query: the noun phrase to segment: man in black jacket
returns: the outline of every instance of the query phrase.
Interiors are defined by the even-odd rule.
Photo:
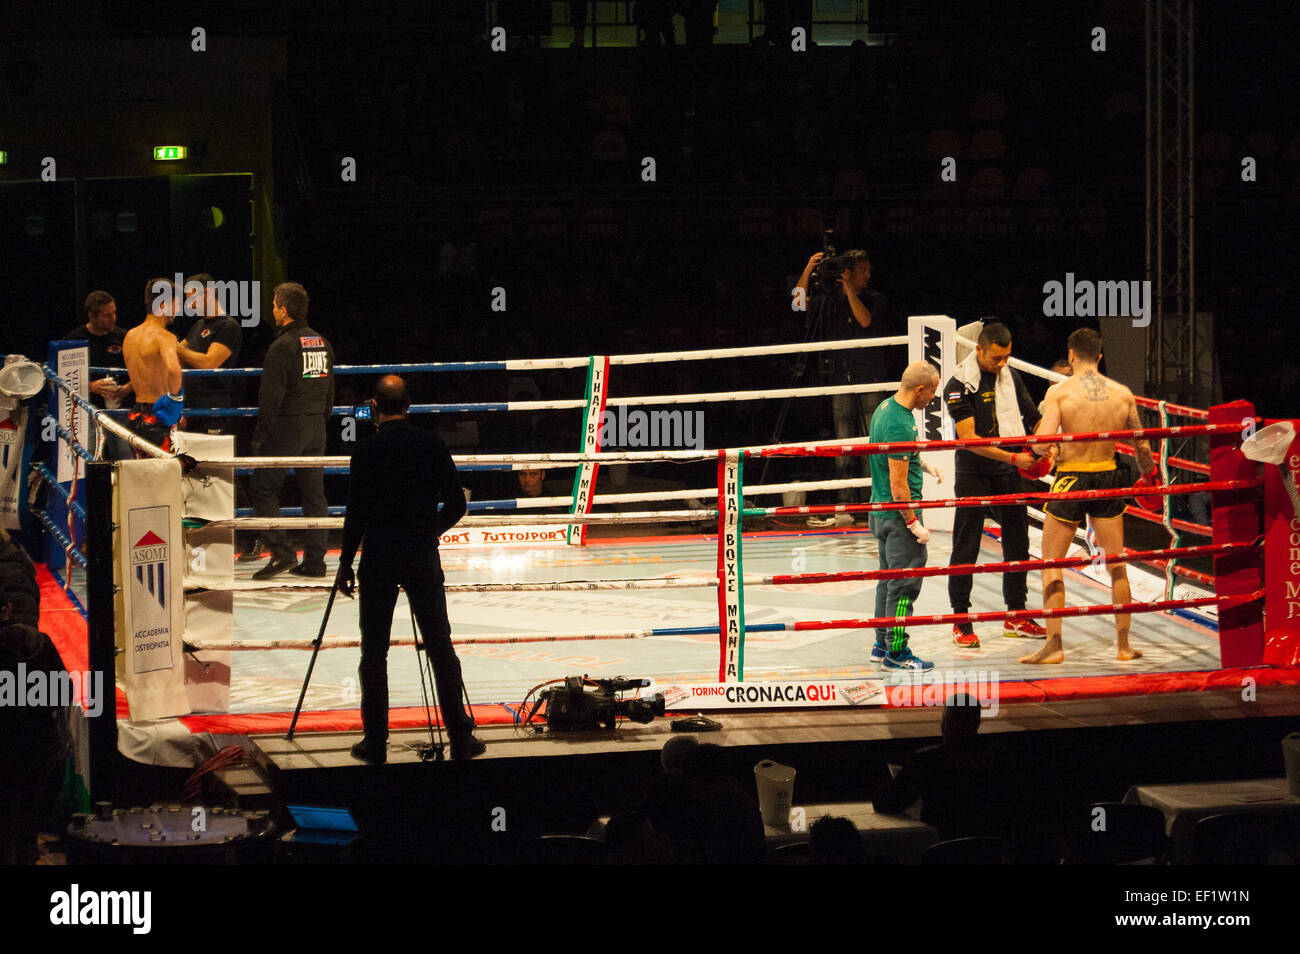
[[[409,401],[403,379],[393,374],[379,379],[372,402],[379,431],[359,443],[351,459],[348,503],[336,583],[344,594],[351,597],[355,581],[351,565],[359,546],[363,552],[358,574],[361,592],[360,620],[362,641],[360,671],[364,739],[352,748],[353,756],[368,762],[385,762],[388,731],[387,655],[392,621],[399,586],[405,590],[434,670],[441,709],[450,736],[452,759],[470,758],[485,751],[485,746],[471,734],[475,724],[460,703],[463,690],[461,667],[452,646],[438,546],[439,537],[466,513],[466,502],[451,454],[435,434],[412,425],[405,419]]]
[[[333,347],[306,323],[309,298],[301,284],[290,282],[276,286],[272,307],[278,335],[267,350],[259,391],[259,415],[252,443],[254,456],[322,456],[326,446],[326,427],[331,415],[335,392]],[[325,577],[326,530],[304,531],[304,557],[301,565],[284,529],[263,531],[263,538],[271,553],[271,560],[253,575],[254,579],[269,579],[286,570],[303,577]],[[256,517],[280,517],[279,495],[285,477],[282,469],[261,468],[251,478],[249,490]],[[321,469],[295,468],[304,516],[324,517],[328,514]]]

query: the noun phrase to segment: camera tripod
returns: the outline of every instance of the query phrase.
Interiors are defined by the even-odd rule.
[[[826,295],[818,294],[809,298],[809,309],[804,344],[822,340]],[[793,397],[787,396],[782,402],[769,444],[779,444]],[[799,351],[788,387],[792,389],[798,386],[806,372],[810,351]],[[766,457],[758,483],[765,483],[774,457]]]
[[[441,712],[435,717],[434,713],[438,705],[435,673],[432,662],[423,650],[421,638],[417,628],[414,611],[410,606],[408,596],[408,610],[410,611],[414,646],[420,671],[420,683],[429,731],[429,742],[420,744],[417,749],[423,761],[440,761],[444,759],[445,746],[443,740]],[[286,738],[290,742],[294,737],[297,724],[338,589],[337,578],[331,588],[318,633],[313,643],[313,649],[308,668]],[[472,723],[474,721],[473,708],[462,678],[461,685]],[[435,722],[437,729],[437,736],[435,741]]]

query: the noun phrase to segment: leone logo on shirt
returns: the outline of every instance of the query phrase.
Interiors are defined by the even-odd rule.
[[[303,364],[302,377],[307,378],[324,378],[329,376],[329,367],[328,354],[324,349],[309,351],[304,350],[302,354]]]

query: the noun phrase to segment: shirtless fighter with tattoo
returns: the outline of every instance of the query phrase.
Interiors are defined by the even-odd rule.
[[[1102,340],[1099,332],[1084,327],[1071,334],[1068,341],[1071,378],[1052,387],[1046,398],[1036,434],[1076,433],[1140,428],[1134,397],[1128,388],[1098,373]],[[1097,543],[1107,555],[1120,554],[1123,548],[1123,514],[1127,508],[1125,498],[1049,500],[1043,508],[1050,518],[1044,521],[1042,543],[1044,560],[1065,558],[1079,523],[1090,516]],[[1062,442],[1051,493],[1125,487],[1132,478],[1125,467],[1117,466],[1114,441]],[[1064,661],[1061,618],[1046,618],[1047,641],[1039,651],[1020,658],[1019,663],[1054,664]],[[1065,607],[1065,595],[1062,569],[1043,569],[1044,610]],[[1132,441],[1141,475],[1135,487],[1157,486],[1155,463],[1146,440]],[[1129,644],[1130,614],[1115,614],[1118,660],[1134,660],[1142,655]],[[1125,563],[1106,563],[1112,582],[1112,602],[1127,603],[1131,598]],[[1161,510],[1161,496],[1137,497],[1138,503],[1146,509]],[[1036,445],[1035,452],[1046,451],[1046,445]]]

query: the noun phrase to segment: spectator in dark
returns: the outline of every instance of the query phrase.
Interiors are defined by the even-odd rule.
[[[686,797],[683,770],[686,758],[700,745],[695,736],[684,734],[675,734],[664,744],[660,757],[661,772],[651,780],[646,800],[646,813],[655,828],[670,838],[676,837],[689,829],[689,814],[686,810]]]
[[[946,702],[942,723],[942,743],[918,750],[907,759],[898,774],[877,791],[873,800],[875,811],[886,814],[903,814],[920,799],[922,804],[921,819],[938,830],[941,839],[988,835],[1007,836],[1010,832],[1016,795],[1012,757],[1001,745],[979,738],[980,702],[966,693],[954,693]]]
[[[75,327],[61,336],[59,340],[86,341],[89,351],[89,363],[92,368],[123,369],[120,374],[112,374],[89,381],[90,403],[99,408],[120,406],[122,399],[132,393],[122,354],[122,345],[126,332],[117,326],[117,311],[115,301],[106,291],[97,290],[89,293],[84,302],[85,323]]]
[[[649,818],[643,812],[629,811],[611,817],[604,830],[604,839],[608,854],[608,863],[629,865],[668,864],[673,860],[670,847],[666,839],[657,833]]]
[[[584,45],[587,20],[587,10],[588,0],[569,0],[570,20],[574,35],[571,44],[571,48],[582,48]]]
[[[714,744],[702,744],[687,755],[683,767],[683,802],[680,807],[681,830],[673,840],[674,851],[679,861],[687,863],[718,864],[757,864],[762,862],[765,851],[764,827],[756,800],[737,783],[726,749]]]
[[[675,36],[672,18],[673,13],[671,0],[637,0],[633,12],[633,18],[639,30],[645,34],[645,44],[655,46],[662,44],[670,46],[675,45]]]
[[[39,620],[40,597],[35,568],[27,552],[0,527],[0,590],[11,603],[11,622],[37,628]]]
[[[685,45],[692,48],[712,45],[714,35],[713,17],[717,4],[717,0],[681,0],[680,7],[684,20]]]
[[[48,637],[32,625],[17,621],[10,592],[0,589],[0,678],[22,696],[0,706],[0,865],[29,864],[36,862],[38,830],[57,793],[56,773],[64,752],[65,733],[60,728],[65,702],[54,693],[43,692],[38,700],[25,697],[33,678],[41,676],[49,687],[69,683],[60,656]]]
[[[763,17],[764,31],[755,41],[789,48],[791,37],[791,19],[790,8],[791,0],[764,0],[763,7]]]
[[[856,865],[864,863],[865,855],[861,834],[849,819],[835,816],[824,816],[812,825],[809,833],[810,855],[812,864],[827,865]]]

